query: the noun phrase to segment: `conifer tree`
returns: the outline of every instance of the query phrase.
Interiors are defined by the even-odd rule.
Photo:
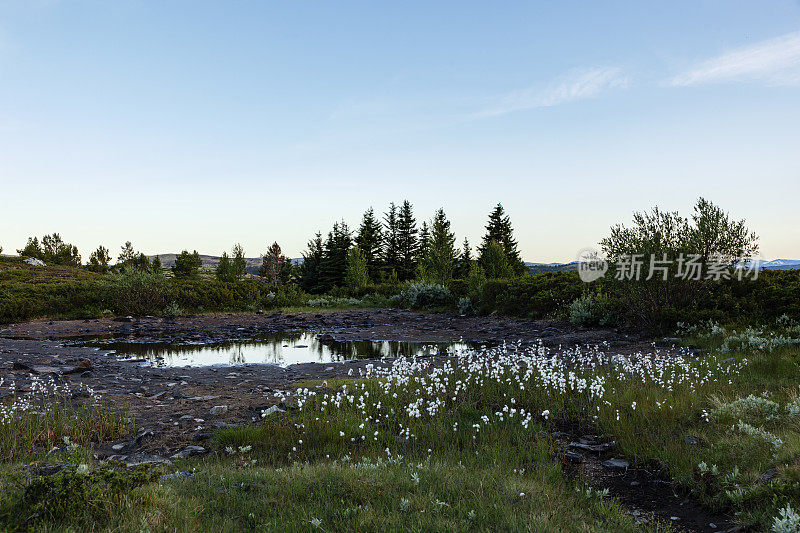
[[[229,282],[234,281],[232,273],[232,265],[229,257],[227,252],[223,252],[223,253],[215,270],[215,275],[217,280],[225,282]]]
[[[366,261],[369,278],[376,282],[379,279],[383,239],[383,233],[381,225],[379,221],[375,216],[373,208],[371,207],[364,213],[355,242]]]
[[[104,273],[108,271],[108,265],[111,258],[108,249],[101,245],[91,254],[87,268],[91,271],[100,273]]]
[[[388,210],[384,216],[384,228],[383,233],[384,237],[383,264],[384,271],[388,277],[391,271],[397,272],[399,263],[400,253],[398,235],[399,229],[398,210],[396,205],[392,202]]]
[[[472,251],[468,239],[465,237],[463,242],[462,249],[458,262],[457,270],[456,274],[458,278],[465,279],[467,278],[473,262]]]
[[[118,257],[117,264],[124,264],[132,262],[136,258],[137,254],[132,245],[131,241],[126,241],[125,245],[121,247],[121,252]]]
[[[396,270],[401,281],[412,279],[416,272],[418,245],[416,221],[414,217],[412,204],[406,199],[399,211],[397,228],[399,257]]]
[[[270,282],[277,285],[281,283],[281,271],[284,261],[281,249],[277,242],[274,242],[268,249],[266,254],[262,256],[262,264],[259,270],[259,274]]]
[[[232,281],[240,281],[246,274],[246,260],[244,256],[244,253],[242,245],[238,243],[234,245],[232,251],[231,274]]]
[[[172,270],[176,278],[194,278],[198,276],[199,270],[202,265],[202,261],[196,249],[191,255],[187,250],[183,250],[177,257],[176,255],[175,265],[173,265]]]
[[[419,235],[418,252],[418,256],[420,260],[426,255],[429,247],[431,238],[430,229],[426,221],[423,221],[421,225]]]
[[[347,257],[347,253],[351,246],[352,242],[352,234],[346,222],[342,221],[334,224],[333,228],[326,239],[321,267],[321,273],[322,285],[325,291],[332,289],[334,287],[343,285],[346,269]]]
[[[162,264],[160,258],[160,256],[156,254],[153,259],[150,266],[152,272],[160,274],[162,273]]]
[[[420,259],[421,269],[424,279],[444,285],[448,285],[452,281],[456,267],[458,252],[455,246],[455,236],[450,229],[451,225],[443,210],[439,208],[435,214],[431,225],[429,242],[425,254]]]
[[[310,293],[318,293],[323,291],[321,280],[321,265],[323,258],[323,243],[321,233],[317,232],[314,239],[310,240],[307,245],[309,249],[303,255],[303,261],[300,267],[300,285],[303,290]]]
[[[498,203],[490,214],[482,244],[479,249],[479,253],[482,260],[489,244],[493,241],[499,244],[502,248],[506,258],[507,263],[513,274],[520,275],[527,271],[517,248],[517,243],[513,237],[513,229],[510,221],[510,217],[506,215],[502,204]]]

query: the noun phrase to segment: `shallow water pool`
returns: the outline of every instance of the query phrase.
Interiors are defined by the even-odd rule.
[[[384,357],[437,355],[464,349],[481,347],[481,343],[449,342],[434,343],[428,342],[380,341],[337,341],[321,340],[317,334],[309,332],[267,334],[252,340],[204,344],[187,344],[124,342],[112,341],[94,345],[101,349],[112,350],[119,356],[125,359],[143,360],[152,365],[162,367],[208,366],[217,365],[232,366],[248,364],[271,364],[285,366],[300,363],[331,363],[354,359],[376,359]]]

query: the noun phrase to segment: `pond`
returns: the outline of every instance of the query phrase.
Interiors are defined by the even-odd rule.
[[[482,343],[450,342],[365,341],[343,341],[321,340],[317,334],[309,332],[296,332],[263,335],[251,340],[203,344],[184,344],[110,341],[90,344],[104,350],[113,350],[115,354],[124,359],[138,360],[159,367],[189,367],[220,365],[231,366],[250,364],[270,364],[284,366],[300,363],[329,363],[357,359],[378,359],[384,357],[437,355],[467,349],[480,347]]]

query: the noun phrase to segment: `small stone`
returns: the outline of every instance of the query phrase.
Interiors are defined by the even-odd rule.
[[[226,405],[217,405],[219,406],[215,406],[210,410],[210,414],[215,416],[218,415],[226,413],[228,410],[228,406]]]
[[[623,470],[629,468],[629,461],[622,459],[613,458],[600,463],[605,467],[611,469],[621,469]]]
[[[583,461],[583,458],[579,453],[569,451],[565,453],[564,458],[573,463],[579,463]]]
[[[692,436],[688,436],[684,439],[686,443],[692,445],[698,445],[700,444],[700,440],[698,437]]]

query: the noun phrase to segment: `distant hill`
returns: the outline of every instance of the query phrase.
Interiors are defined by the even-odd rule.
[[[531,274],[536,274],[548,272],[564,271],[577,270],[578,261],[567,263],[538,263],[526,262],[525,265],[529,270]]]

